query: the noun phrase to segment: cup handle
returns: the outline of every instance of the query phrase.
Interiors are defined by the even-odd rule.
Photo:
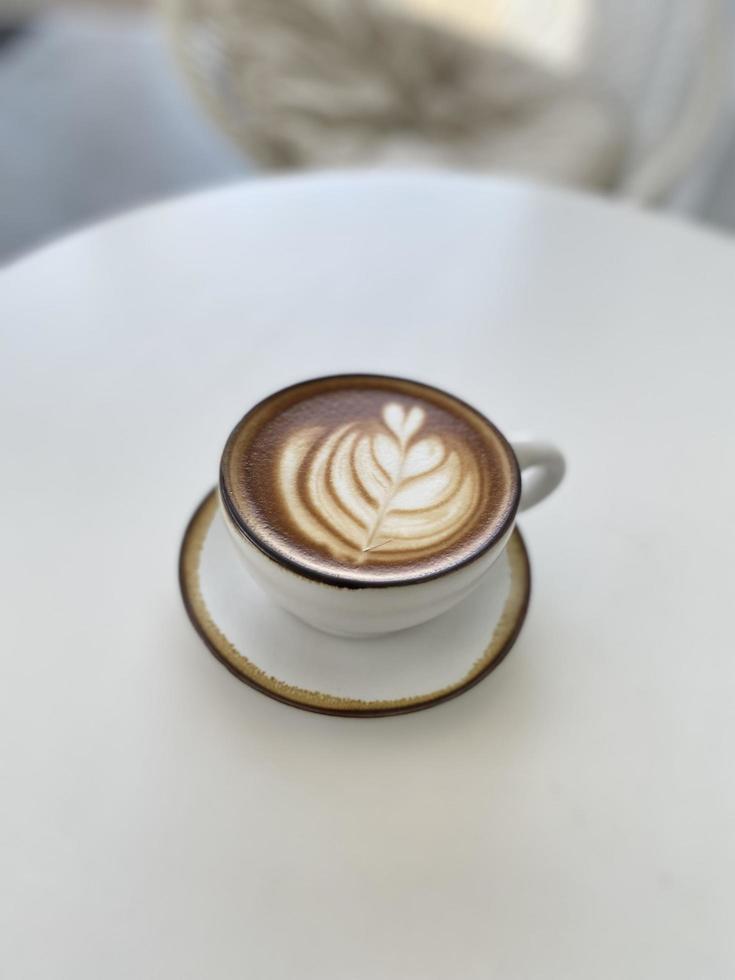
[[[555,490],[562,481],[566,467],[564,458],[560,451],[550,443],[529,439],[518,439],[510,441],[521,471],[522,486],[519,507],[519,512],[525,511],[539,503]]]

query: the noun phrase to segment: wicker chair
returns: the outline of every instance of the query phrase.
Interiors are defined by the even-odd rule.
[[[408,17],[454,35],[473,34],[468,40],[475,48],[490,41],[522,56],[562,83],[586,76],[625,110],[626,122],[623,151],[605,188],[639,203],[656,203],[666,198],[690,170],[707,143],[719,117],[727,89],[729,37],[721,0],[646,0],[532,0],[469,2],[442,0],[392,0],[403,21]],[[244,94],[238,90],[230,0],[228,24],[221,19],[219,0],[159,0],[170,27],[175,51],[190,83],[211,114],[249,157],[259,158],[247,120],[252,108],[252,88]],[[504,169],[512,169],[513,159],[503,159]],[[249,30],[245,16],[237,29]],[[309,165],[309,161],[297,160],[293,165]],[[356,6],[363,0],[343,0]],[[495,168],[491,158],[486,169]],[[271,0],[275,9],[281,0]]]

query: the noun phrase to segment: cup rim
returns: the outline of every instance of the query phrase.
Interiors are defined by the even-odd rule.
[[[480,559],[502,540],[514,524],[520,503],[521,481],[520,468],[511,443],[496,425],[475,407],[453,393],[432,384],[406,377],[377,373],[345,372],[307,378],[282,387],[259,400],[239,420],[228,435],[220,460],[219,475],[219,498],[234,529],[259,551],[285,569],[317,583],[350,589],[398,588],[440,579],[460,570]],[[408,573],[400,579],[367,581],[345,575],[334,575],[314,568],[305,562],[281,553],[258,535],[238,508],[228,487],[226,475],[234,444],[240,431],[254,415],[270,402],[295,389],[330,381],[354,381],[358,383],[362,380],[384,381],[410,384],[449,398],[471,413],[493,432],[506,454],[511,470],[511,504],[503,521],[467,555],[445,568]]]

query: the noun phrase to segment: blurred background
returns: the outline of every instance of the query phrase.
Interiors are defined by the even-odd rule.
[[[735,0],[425,0],[89,0],[85,3],[0,0],[0,262],[7,262],[57,236],[104,217],[166,197],[266,173],[337,167],[438,167],[524,175],[675,213],[696,221],[735,231]]]

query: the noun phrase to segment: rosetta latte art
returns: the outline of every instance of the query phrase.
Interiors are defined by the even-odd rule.
[[[396,402],[385,403],[381,418],[348,422],[330,430],[323,427],[303,428],[292,433],[281,447],[277,464],[277,490],[290,519],[304,536],[339,560],[358,564],[399,562],[440,552],[455,543],[477,519],[483,505],[484,489],[479,464],[466,444],[446,433],[426,431],[426,413],[418,404],[407,408]]]

